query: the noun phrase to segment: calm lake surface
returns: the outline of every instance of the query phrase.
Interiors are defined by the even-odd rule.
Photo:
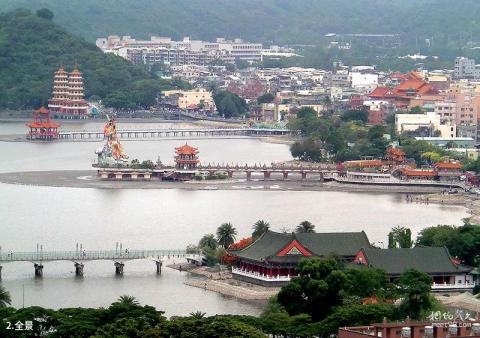
[[[223,222],[232,222],[238,231],[238,238],[249,236],[252,224],[259,219],[269,220],[273,230],[292,229],[302,220],[309,220],[315,224],[318,232],[365,230],[371,242],[386,243],[388,231],[395,225],[409,226],[415,234],[424,227],[439,224],[461,224],[461,218],[467,216],[466,209],[459,207],[405,203],[403,195],[320,191],[313,192],[291,191],[234,191],[113,189],[62,188],[0,184],[0,242],[3,252],[16,251],[35,251],[37,243],[42,243],[44,250],[75,250],[75,243],[83,243],[84,250],[115,249],[115,242],[122,242],[125,249],[167,249],[184,248],[187,244],[196,243],[203,234],[212,233]],[[165,267],[161,276],[156,276],[154,263],[147,260],[126,262],[124,277],[115,278],[113,263],[107,261],[87,262],[85,266],[85,278],[76,279],[72,262],[53,262],[45,263],[43,280],[34,280],[32,263],[4,263],[2,283],[12,294],[15,307],[23,304],[22,290],[25,289],[25,305],[38,305],[55,308],[74,306],[92,307],[107,306],[123,294],[133,295],[143,303],[153,305],[171,315],[184,315],[197,310],[208,313],[257,314],[262,310],[260,306],[221,296],[215,293],[183,285],[184,279],[193,277]],[[46,170],[90,169],[95,149],[102,146],[103,142],[62,142],[45,144],[17,142],[0,142],[0,172]],[[199,148],[201,162],[267,163],[292,159],[287,145],[265,143],[255,139],[195,139],[187,142]],[[166,164],[172,161],[174,147],[183,144],[185,140],[164,139],[155,141],[124,141],[123,145],[130,158],[161,160]],[[15,134],[23,128],[23,123],[0,123],[0,134]]]

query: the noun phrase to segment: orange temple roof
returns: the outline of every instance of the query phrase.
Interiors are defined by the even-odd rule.
[[[378,167],[383,166],[383,162],[380,160],[355,160],[353,161],[348,161],[344,162],[344,165],[347,167]]]
[[[35,121],[28,124],[27,125],[28,127],[33,128],[56,128],[60,127],[60,124],[51,121],[49,122],[39,122]]]
[[[34,110],[34,113],[45,114],[49,114],[49,110],[43,106],[42,107],[36,110]]]
[[[407,168],[402,168],[400,169],[403,174],[410,177],[433,177],[437,176],[437,173],[433,170],[410,169]]]
[[[463,167],[463,165],[459,162],[439,162],[435,164],[435,167],[441,169],[462,169]]]
[[[189,146],[186,142],[186,144],[180,147],[175,148],[175,152],[179,155],[194,155],[198,154],[198,148],[196,148]]]

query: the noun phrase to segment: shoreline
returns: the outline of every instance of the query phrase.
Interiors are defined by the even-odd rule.
[[[265,180],[262,176],[253,177],[249,182],[242,176],[231,179],[181,182],[152,180],[153,181],[117,181],[101,180],[97,175],[96,170],[59,170],[57,171],[32,171],[0,173],[0,183],[8,184],[34,186],[76,188],[117,189],[171,189],[194,190],[214,190],[257,191],[332,191],[357,193],[361,192],[368,193],[394,193],[423,195],[439,193],[443,189],[439,187],[417,186],[403,186],[361,185],[333,182],[324,182],[314,179],[302,181],[299,177],[286,180],[280,178]]]
[[[203,266],[199,267],[189,263],[181,264],[171,264],[166,266],[169,268],[186,272],[202,278],[194,279],[188,279],[184,281],[185,285],[191,286],[218,293],[224,296],[230,297],[256,304],[265,304],[269,299],[280,291],[280,287],[266,287],[233,279],[231,272],[223,266],[210,268],[210,267]]]

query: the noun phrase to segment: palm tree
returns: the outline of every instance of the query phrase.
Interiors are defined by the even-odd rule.
[[[136,299],[135,297],[127,295],[121,295],[117,301],[117,303],[118,303],[122,305],[135,306],[139,306],[140,304]]]
[[[213,234],[206,234],[208,235],[204,235],[199,242],[199,245],[198,245],[200,249],[207,248],[213,249],[214,251],[218,247],[218,243]]]
[[[254,232],[253,230],[252,236],[253,240],[255,240],[265,233],[268,229],[269,231],[270,224],[267,222],[263,220],[258,220],[258,221],[254,223],[253,228]]]
[[[191,311],[190,316],[192,319],[199,320],[205,318],[206,313],[199,311],[195,311],[197,312],[192,312]]]
[[[9,292],[2,286],[0,286],[0,308],[4,308],[11,304],[11,297]]]
[[[235,240],[237,233],[236,229],[235,229],[231,223],[224,223],[219,227],[217,229],[217,233],[216,231],[217,239],[218,243],[224,247],[226,249],[232,244],[236,241]]]
[[[315,231],[315,225],[308,221],[303,221],[297,226],[295,231],[298,233],[314,233]]]

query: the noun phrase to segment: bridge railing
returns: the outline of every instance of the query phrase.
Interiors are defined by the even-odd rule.
[[[185,250],[127,250],[118,251],[120,250],[103,251],[50,251],[28,252],[4,252],[0,253],[0,262],[17,261],[44,261],[67,260],[73,261],[78,260],[100,260],[129,259],[137,259],[153,257],[166,257],[185,256],[186,254]]]

